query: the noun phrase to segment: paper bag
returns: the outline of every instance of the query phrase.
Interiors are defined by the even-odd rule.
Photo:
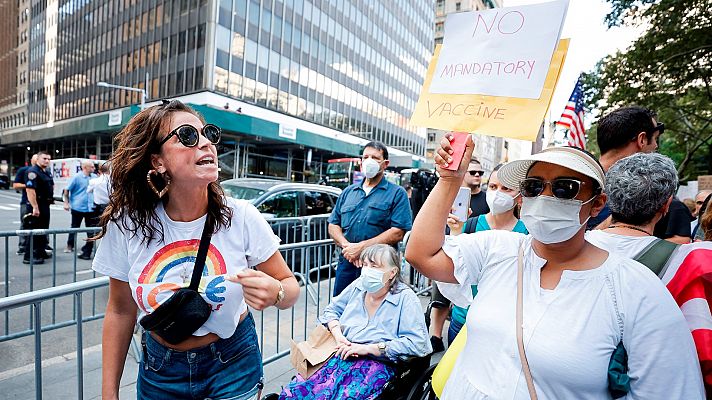
[[[297,343],[291,340],[291,352],[290,361],[299,374],[305,379],[309,378],[316,371],[336,352],[336,342],[331,333],[323,325],[319,324],[310,334],[307,341]]]

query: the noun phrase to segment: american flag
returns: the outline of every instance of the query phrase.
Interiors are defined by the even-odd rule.
[[[681,309],[691,331],[696,347],[708,398],[712,393],[712,265],[709,261],[712,256],[712,242],[705,241],[680,246],[669,259],[662,281],[666,286]]]
[[[568,140],[568,145],[585,149],[586,145],[585,131],[583,119],[584,118],[583,95],[581,78],[579,78],[564,110],[557,125],[562,126],[569,129]]]

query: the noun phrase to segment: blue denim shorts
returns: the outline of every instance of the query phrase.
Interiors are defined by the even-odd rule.
[[[253,397],[262,386],[263,382],[262,360],[253,317],[249,312],[230,338],[221,339],[207,346],[187,351],[177,351],[163,346],[145,332],[143,338],[143,355],[139,370],[137,382],[137,399],[184,399],[241,400]]]

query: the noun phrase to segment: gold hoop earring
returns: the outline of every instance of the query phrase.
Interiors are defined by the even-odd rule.
[[[154,169],[149,170],[146,177],[149,188],[157,195],[159,199],[163,197],[167,191],[171,183],[169,175],[164,175],[160,173]],[[152,175],[160,176],[165,181],[165,185],[163,189],[159,191],[155,185],[152,180]]]

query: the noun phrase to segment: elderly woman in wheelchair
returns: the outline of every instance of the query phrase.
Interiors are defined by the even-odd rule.
[[[428,356],[432,351],[421,305],[415,293],[401,280],[399,259],[395,250],[389,245],[373,245],[362,252],[361,258],[362,270],[361,277],[350,285],[328,305],[319,319],[335,338],[337,345],[336,353],[317,371],[306,379],[298,375],[283,390],[278,399],[327,399],[331,400],[350,399],[375,399],[380,397],[390,381],[396,376],[401,377],[403,372],[398,366],[415,357]]]

